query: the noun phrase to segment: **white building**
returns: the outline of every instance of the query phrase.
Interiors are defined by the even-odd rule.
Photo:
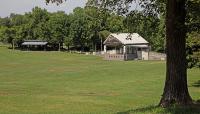
[[[148,42],[142,37],[139,34],[135,33],[129,34],[131,33],[118,33],[120,34],[114,33],[116,34],[110,34],[104,42],[104,51],[105,59],[108,60],[148,60],[149,54],[150,49],[149,42]]]

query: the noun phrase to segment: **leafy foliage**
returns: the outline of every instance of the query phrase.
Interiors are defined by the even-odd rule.
[[[100,50],[102,45],[101,46],[102,41],[109,35],[101,31],[121,32],[124,30],[123,21],[124,17],[119,16],[111,13],[105,10],[103,11],[95,7],[88,7],[83,8],[79,8],[74,9],[73,13],[68,15],[60,11],[55,13],[51,13],[47,12],[47,10],[36,7],[32,9],[32,12],[29,12],[24,15],[12,14],[8,17],[4,18],[0,18],[0,41],[12,44],[14,41],[16,46],[21,47],[21,43],[25,40],[43,40],[49,42],[49,47],[53,49],[58,49],[60,43],[62,47],[64,43],[68,48],[73,48],[73,46],[76,50],[89,51]]]
[[[195,67],[199,67],[200,69],[200,6],[199,8],[200,4],[200,0],[188,0],[187,5],[187,9],[188,9],[186,21],[187,29],[188,33],[187,42],[187,51],[188,67],[190,68]]]
[[[193,33],[188,34],[187,43],[187,53],[188,57],[187,55],[188,62],[188,66],[189,68],[196,67],[200,67],[200,39],[199,41],[200,37],[200,34],[196,32],[191,32]]]

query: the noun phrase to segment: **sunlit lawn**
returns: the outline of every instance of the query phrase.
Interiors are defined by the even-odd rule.
[[[149,114],[160,113],[177,113],[176,110],[163,109],[159,108],[154,108],[158,103],[162,93],[165,76],[165,62],[159,61],[130,61],[126,62],[114,61],[104,61],[101,57],[73,54],[69,54],[65,52],[32,52],[14,51],[10,50],[5,47],[0,47],[0,113],[5,114],[45,114],[72,114],[100,114],[117,113],[121,114],[138,113],[145,113]],[[200,79],[200,69],[193,69],[188,71],[189,85],[189,89],[192,97],[196,100],[200,99],[200,87],[198,82]],[[181,111],[183,112],[187,113],[187,111]]]

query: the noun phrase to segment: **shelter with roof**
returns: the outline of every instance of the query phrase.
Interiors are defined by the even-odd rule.
[[[135,33],[112,33],[114,34],[110,34],[104,42],[104,55],[106,60],[136,60],[134,59],[141,60],[148,60],[148,54],[150,50],[149,42],[148,42],[142,37],[139,34]]]
[[[39,50],[43,49],[41,50],[46,50],[46,45],[47,47],[48,42],[39,40],[26,40],[21,44],[22,46],[22,47],[27,49],[28,50],[35,50],[33,49],[38,50],[39,48]]]

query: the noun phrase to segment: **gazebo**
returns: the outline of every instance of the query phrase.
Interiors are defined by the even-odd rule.
[[[149,43],[142,37],[139,34],[135,33],[112,33],[114,34],[110,34],[104,42],[104,59],[107,60],[148,60],[150,48]]]

